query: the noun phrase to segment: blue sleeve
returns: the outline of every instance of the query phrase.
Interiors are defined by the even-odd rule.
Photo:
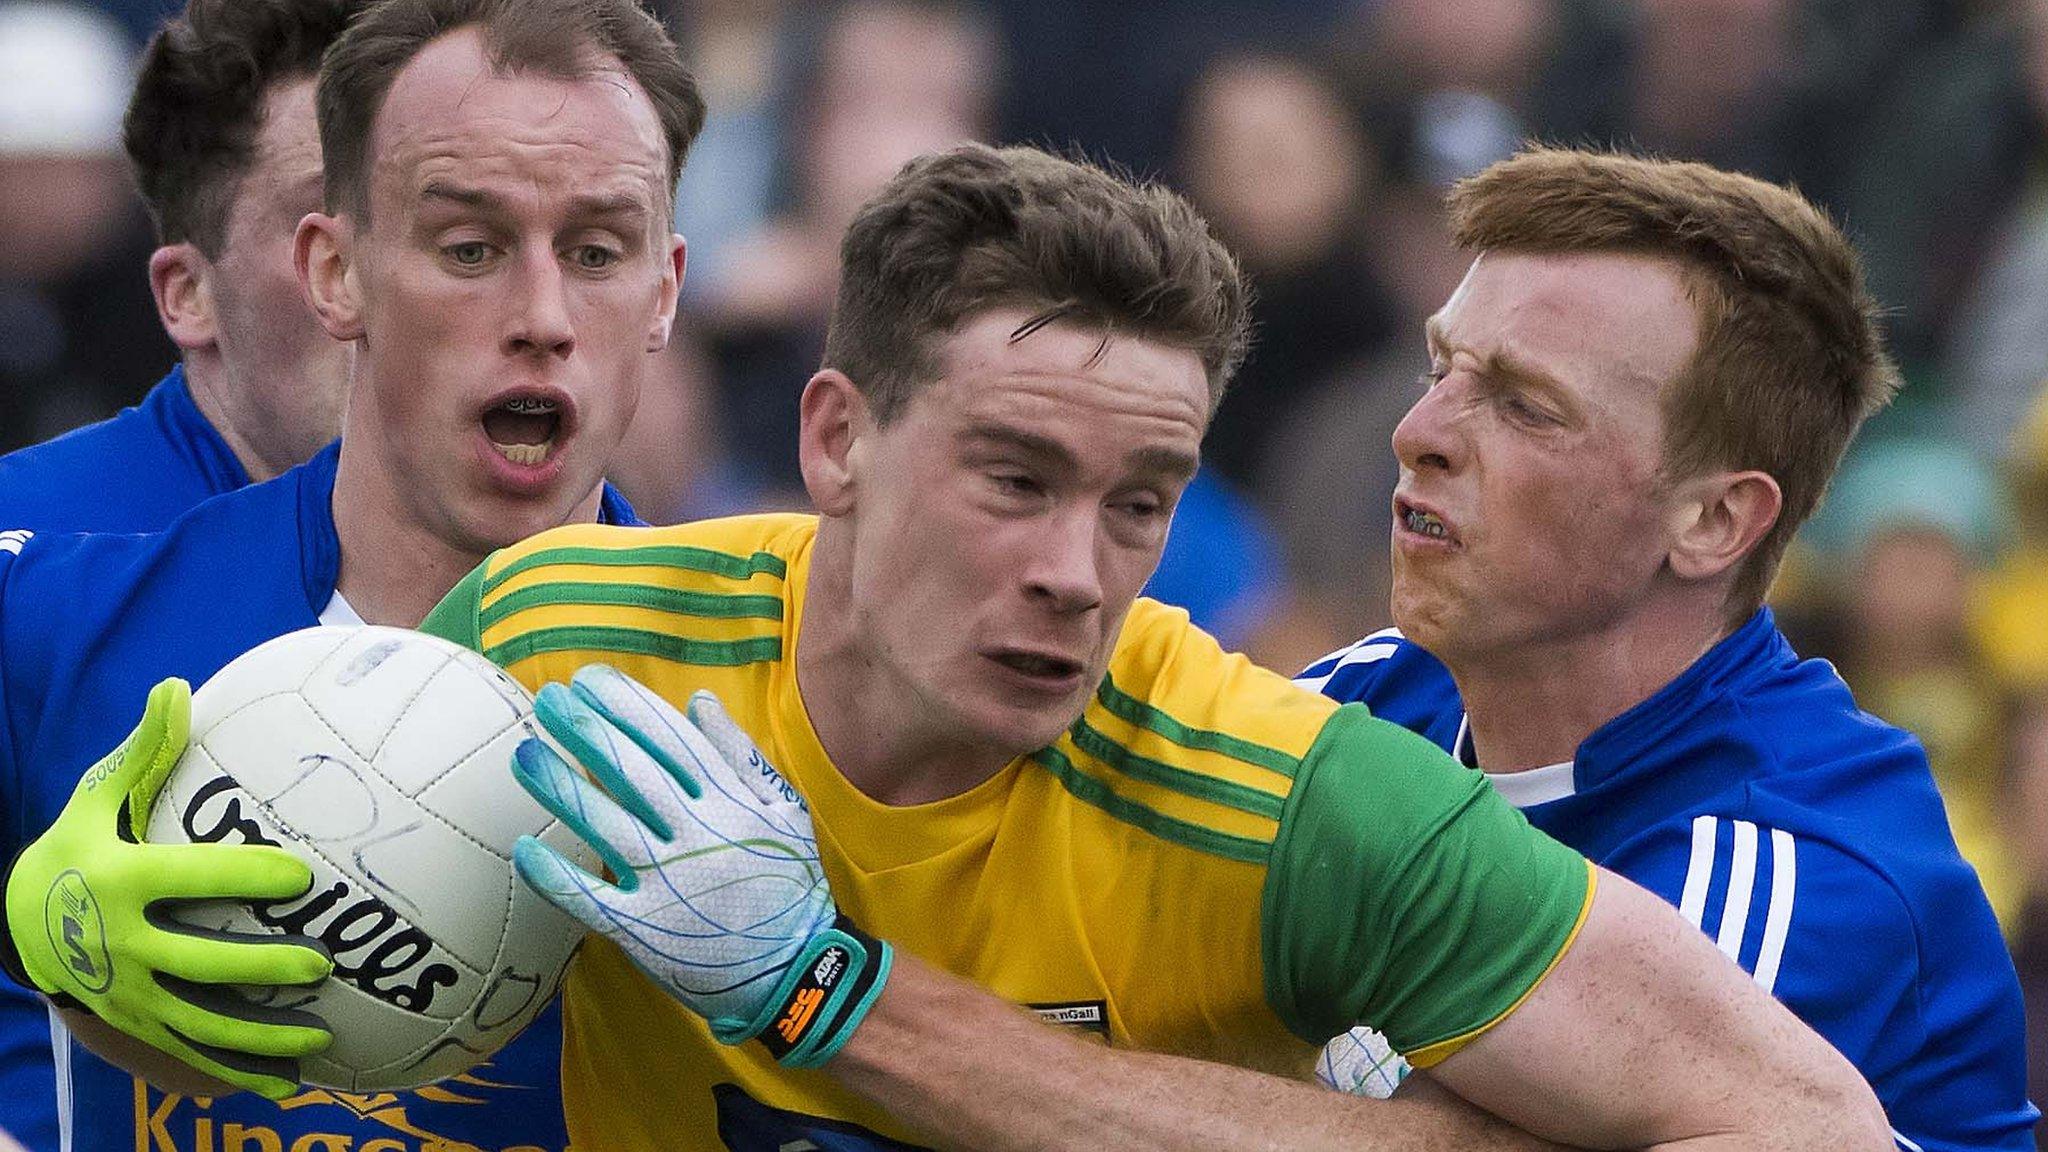
[[[2032,1148],[2033,1110],[2026,1100],[2022,1032],[2010,962],[1999,942],[1953,939],[1936,946],[1989,949],[1962,967],[1978,974],[1961,982],[1922,953],[1927,946],[1903,893],[1868,862],[1828,842],[1751,820],[1702,814],[1686,822],[1667,823],[1617,847],[1601,864],[1654,891],[1855,1064],[1883,1102],[1903,1149],[1942,1150]]]
[[[54,1069],[48,1015],[41,998],[0,975],[0,1126],[34,1152],[57,1147]],[[7,654],[12,638],[12,623],[28,617],[14,605],[14,575],[19,556],[32,535],[24,531],[0,531],[0,830],[0,876],[21,844],[21,793],[17,750],[7,691]]]
[[[30,1152],[54,1152],[59,1146],[55,1076],[50,1013],[41,997],[22,988],[0,974],[0,1129],[10,1134]]]
[[[1398,629],[1388,628],[1368,635],[1315,661],[1296,675],[1295,682],[1300,686],[1346,703],[1361,702],[1373,708],[1375,693],[1388,666],[1388,659],[1401,649],[1402,637]]]

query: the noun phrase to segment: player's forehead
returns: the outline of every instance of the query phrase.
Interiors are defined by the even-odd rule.
[[[265,92],[261,106],[261,117],[247,169],[237,184],[229,209],[230,241],[238,226],[274,230],[281,224],[288,232],[302,214],[320,210],[323,177],[322,156],[315,109],[315,81],[309,75],[278,80]]]
[[[265,92],[261,106],[261,120],[256,137],[252,170],[282,184],[296,185],[310,177],[317,181],[322,170],[316,108],[316,80],[308,75],[278,79]]]
[[[572,193],[611,202],[631,198],[653,212],[665,205],[662,187],[667,173],[666,139],[650,99],[614,59],[593,56],[589,73],[565,78],[535,69],[499,69],[488,58],[480,29],[464,28],[428,44],[398,72],[375,121],[370,138],[371,197],[410,205],[435,188],[495,184],[502,195],[521,191],[544,198]]]
[[[1199,439],[1209,416],[1208,378],[1198,355],[1191,350],[1115,331],[1096,322],[1061,318],[1042,323],[1044,310],[1005,306],[968,318],[943,340],[936,351],[940,378],[926,390],[967,421],[1003,421],[1038,427],[1065,425],[1094,430],[1100,420],[1118,421],[1116,439],[1160,437]]]
[[[1489,251],[1479,254],[1450,298],[1426,323],[1425,334],[1433,357],[1463,352],[1480,361],[1509,365],[1553,380],[1570,391],[1588,391],[1618,384],[1645,388],[1653,397],[1685,371],[1697,346],[1698,314],[1682,269],[1671,259],[1631,252],[1599,251],[1566,253]]]

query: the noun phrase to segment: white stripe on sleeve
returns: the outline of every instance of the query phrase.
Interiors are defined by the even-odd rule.
[[[1738,960],[1748,920],[1756,870],[1757,842],[1757,826],[1750,821],[1736,820],[1731,822],[1734,833],[1728,890],[1716,939],[1717,947],[1732,960]]]
[[[1796,845],[1791,834],[1781,829],[1771,829],[1772,874],[1771,894],[1761,947],[1754,975],[1756,982],[1767,992],[1772,992],[1779,970],[1796,894]]]
[[[55,1005],[47,1005],[55,1076],[55,1092],[59,1130],[60,1152],[73,1152],[74,1104],[71,1039],[70,1034]]]
[[[1379,662],[1392,656],[1398,649],[1401,636],[1396,629],[1386,629],[1367,636],[1347,647],[1333,652],[1309,665],[1309,670],[1336,658],[1336,662],[1319,676],[1308,676],[1307,669],[1293,681],[1296,685],[1310,691],[1320,691],[1344,668]]]
[[[1717,825],[1717,818],[1710,815],[1702,815],[1695,818],[1692,824],[1691,853],[1679,907],[1680,914],[1696,928],[1701,928],[1707,891],[1712,876]]]

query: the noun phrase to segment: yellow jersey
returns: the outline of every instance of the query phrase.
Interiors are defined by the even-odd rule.
[[[1322,1041],[1365,1021],[1425,1067],[1492,1025],[1529,993],[1567,946],[1590,902],[1591,869],[1578,855],[1535,832],[1482,781],[1421,738],[1308,691],[1221,649],[1179,610],[1141,599],[1127,617],[1104,679],[1083,714],[1061,738],[964,793],[930,804],[892,808],[869,799],[839,773],[817,738],[798,686],[795,666],[815,518],[749,516],[655,530],[571,525],[496,553],[453,590],[422,627],[478,649],[533,689],[591,662],[608,662],[682,707],[693,690],[710,689],[810,803],[825,871],[840,910],[870,934],[1106,1043],[1306,1076]],[[565,984],[564,1098],[573,1143],[592,1150],[903,1148],[918,1136],[820,1071],[785,1070],[757,1043],[726,1047],[605,940],[589,940]]]

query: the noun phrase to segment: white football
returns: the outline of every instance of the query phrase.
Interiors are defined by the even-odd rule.
[[[313,627],[271,640],[236,659],[193,693],[189,746],[159,795],[146,832],[150,842],[273,843],[294,850],[311,865],[314,881],[305,897],[265,906],[211,900],[179,906],[178,919],[211,930],[312,936],[332,952],[335,973],[315,989],[272,989],[271,1004],[308,1009],[325,1019],[336,1037],[328,1051],[301,1062],[307,1083],[357,1092],[413,1087],[462,1072],[486,1058],[524,1028],[554,995],[583,929],[536,896],[515,875],[510,857],[517,837],[531,833],[592,869],[595,855],[521,790],[508,769],[517,743],[539,733],[527,691],[482,656],[434,637],[399,628]]]

